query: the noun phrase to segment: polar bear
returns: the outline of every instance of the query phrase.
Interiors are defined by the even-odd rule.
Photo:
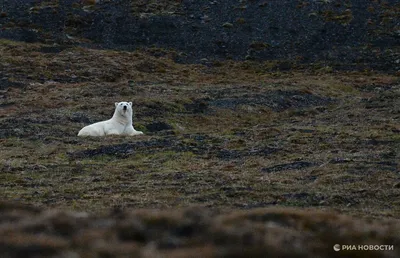
[[[135,130],[132,124],[132,118],[133,114],[132,107],[132,102],[115,102],[115,111],[112,118],[108,120],[99,122],[86,126],[79,131],[78,136],[95,136],[118,135],[128,135],[130,136],[143,134],[143,132]]]

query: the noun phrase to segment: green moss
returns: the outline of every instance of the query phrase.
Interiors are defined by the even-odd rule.
[[[7,46],[5,47],[12,46],[20,46],[24,43],[18,42],[20,41],[15,41],[2,38],[0,38],[0,46]]]
[[[134,123],[134,126],[135,130],[140,131],[141,131],[145,134],[148,132],[146,126],[144,124],[140,123]]]

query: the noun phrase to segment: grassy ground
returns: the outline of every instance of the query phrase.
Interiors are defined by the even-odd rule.
[[[300,68],[289,72],[280,72],[274,63],[228,62],[208,65],[182,65],[171,62],[173,52],[160,49],[145,50],[131,53],[0,41],[0,61],[2,82],[1,119],[1,196],[7,200],[16,200],[42,206],[60,207],[94,211],[117,207],[125,208],[182,207],[193,205],[233,209],[271,206],[316,207],[321,210],[332,209],[352,214],[371,216],[400,217],[400,204],[396,197],[400,194],[399,167],[399,98],[400,90],[398,77],[376,72],[334,72],[323,69]],[[79,138],[75,134],[85,125],[111,117],[115,101],[134,101],[134,127],[145,132],[145,136],[131,137]]]
[[[132,52],[107,51],[72,47],[21,43],[1,40],[0,45],[0,171],[0,251],[7,257],[27,257],[38,255],[70,257],[126,256],[157,257],[262,257],[266,255],[289,257],[397,257],[398,252],[332,252],[332,244],[393,244],[397,247],[400,242],[397,232],[400,213],[399,142],[400,87],[398,76],[373,71],[355,72],[337,72],[326,66],[300,66],[290,71],[280,72],[280,62],[219,62],[202,65],[185,65],[172,62],[175,52],[156,48]],[[110,118],[116,101],[132,101],[134,108],[134,127],[145,132],[143,136],[127,137],[77,138],[77,132],[85,125]],[[46,211],[49,207],[61,209],[66,212]],[[358,219],[336,213],[364,217]],[[20,206],[15,203],[26,203],[32,206]],[[73,213],[69,210],[90,212]]]

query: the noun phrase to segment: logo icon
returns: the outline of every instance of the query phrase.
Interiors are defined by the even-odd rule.
[[[340,251],[340,249],[341,249],[339,244],[335,244],[333,247],[334,251]]]

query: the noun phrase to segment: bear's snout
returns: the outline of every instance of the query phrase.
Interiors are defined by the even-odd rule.
[[[123,110],[127,110],[127,106],[124,105],[123,108]]]

